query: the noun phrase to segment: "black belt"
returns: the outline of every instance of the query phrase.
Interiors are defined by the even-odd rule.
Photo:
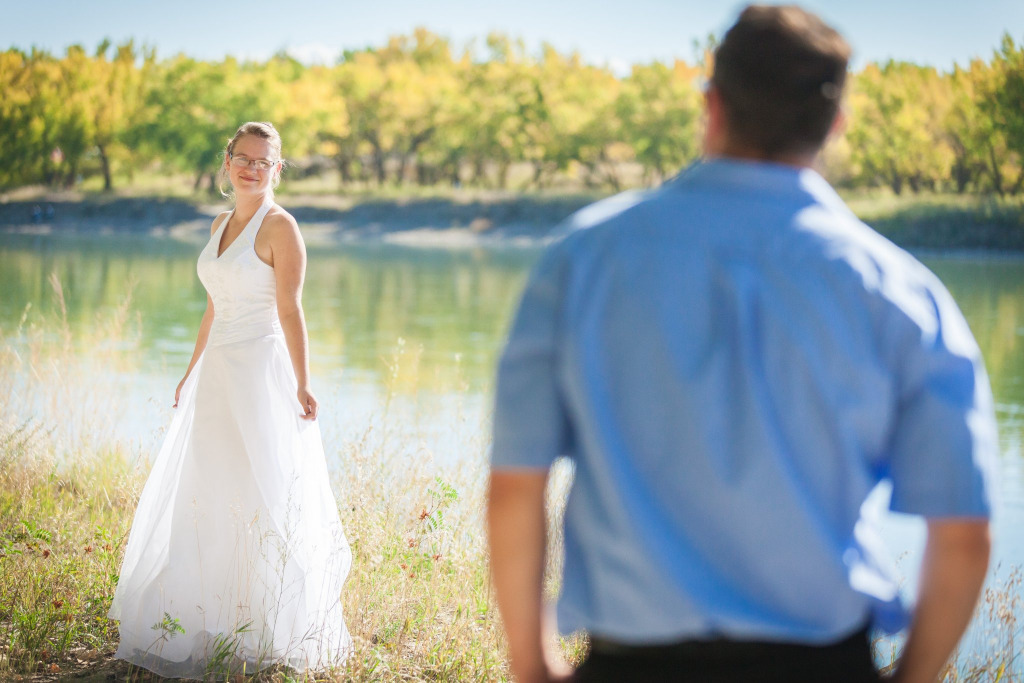
[[[647,658],[654,659],[685,659],[692,658],[705,659],[757,657],[811,651],[840,650],[852,647],[861,646],[868,641],[868,627],[863,627],[847,637],[835,642],[820,645],[786,642],[739,640],[721,637],[697,640],[688,640],[658,644],[628,644],[595,636],[590,636],[590,647],[592,652],[603,655]]]

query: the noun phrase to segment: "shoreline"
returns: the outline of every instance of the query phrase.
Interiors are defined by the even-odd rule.
[[[344,197],[290,196],[279,197],[279,203],[296,218],[308,242],[316,244],[372,243],[381,242],[420,248],[455,248],[485,246],[533,247],[545,243],[556,224],[596,199],[590,195],[560,196],[504,196],[461,198],[407,198],[352,200]],[[227,202],[207,203],[186,199],[147,197],[72,197],[58,195],[30,200],[0,201],[0,234],[49,235],[98,235],[109,234],[166,236],[186,240],[205,239],[214,217],[230,207]]]
[[[538,248],[551,241],[555,227],[575,211],[601,198],[598,194],[574,193],[551,195],[476,192],[431,197],[355,198],[336,195],[283,195],[278,201],[295,217],[310,245],[383,244],[429,249],[457,249],[487,247]],[[168,237],[185,241],[203,241],[215,216],[229,207],[228,201],[206,202],[192,198],[86,195],[76,192],[46,194],[24,199],[0,198],[0,234],[43,235],[124,235]],[[868,224],[901,247],[918,253],[1024,255],[1024,211],[991,212],[978,208],[929,205],[930,197],[905,197],[897,207],[864,218]]]

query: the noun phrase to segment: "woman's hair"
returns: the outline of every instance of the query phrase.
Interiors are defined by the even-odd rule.
[[[240,138],[247,135],[251,135],[268,141],[277,159],[282,165],[283,172],[284,160],[282,156],[282,143],[281,136],[272,123],[268,122],[257,122],[253,121],[242,124],[228,142],[225,151],[225,159],[229,159],[233,153],[235,145]],[[225,184],[227,176],[224,164],[221,167],[219,183],[221,193],[225,198],[233,199],[233,191],[225,191]],[[280,172],[272,179],[272,189],[277,187],[280,182]]]

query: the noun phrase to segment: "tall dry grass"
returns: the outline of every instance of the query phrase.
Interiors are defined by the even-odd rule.
[[[68,662],[85,664],[102,659],[117,631],[106,618],[123,545],[141,481],[130,465],[133,456],[113,438],[111,415],[116,403],[117,383],[95,381],[95,367],[127,371],[131,342],[136,336],[129,298],[107,315],[97,320],[88,334],[74,338],[69,329],[63,287],[53,276],[53,311],[26,310],[15,329],[0,331],[0,385],[5,389],[0,395],[0,676],[40,671],[55,674]]]

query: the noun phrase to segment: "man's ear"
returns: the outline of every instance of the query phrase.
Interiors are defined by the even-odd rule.
[[[720,154],[724,145],[726,126],[721,94],[713,84],[709,84],[704,93],[705,131],[704,138],[704,154],[711,156]]]
[[[848,121],[845,109],[842,105],[837,110],[829,130],[828,138],[835,138],[841,136],[845,130]]]

